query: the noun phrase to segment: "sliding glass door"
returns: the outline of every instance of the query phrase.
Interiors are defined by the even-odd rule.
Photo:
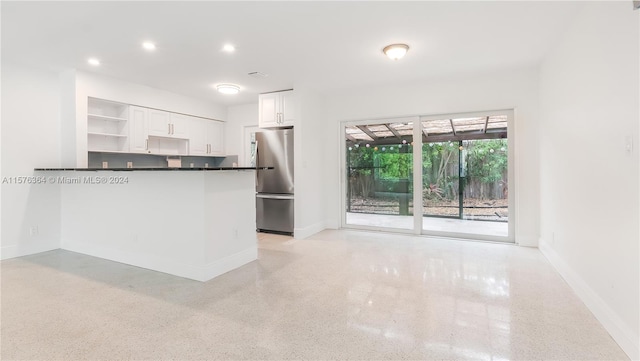
[[[346,227],[405,230],[415,233],[504,241],[513,241],[514,228],[512,212],[513,196],[509,194],[510,184],[513,188],[510,164],[512,156],[508,132],[512,111],[499,111],[470,114],[429,116],[344,124],[345,146],[345,216],[342,224]],[[414,208],[414,201],[423,206]]]
[[[414,228],[413,215],[413,122],[399,119],[379,123],[345,126],[346,182],[346,211],[345,224],[378,228],[391,228],[411,230]]]

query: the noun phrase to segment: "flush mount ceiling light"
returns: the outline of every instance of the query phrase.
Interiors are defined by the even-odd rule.
[[[406,54],[409,49],[409,46],[405,44],[393,44],[386,46],[383,50],[383,51],[390,59],[395,60],[401,59]]]
[[[225,44],[223,47],[223,51],[228,52],[234,52],[235,50],[235,46],[231,44]]]
[[[86,61],[91,65],[95,66],[99,66],[100,65],[100,61],[98,59],[94,58],[90,58]]]
[[[239,93],[240,89],[241,88],[237,85],[231,84],[220,84],[216,86],[217,91],[224,94],[235,94]]]
[[[146,50],[152,51],[156,49],[156,45],[152,42],[147,41],[142,43],[142,47]]]

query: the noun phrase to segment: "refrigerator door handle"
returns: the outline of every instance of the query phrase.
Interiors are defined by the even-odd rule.
[[[258,141],[256,138],[255,143],[255,165],[256,167],[260,167],[259,156],[259,152]],[[259,179],[258,175],[259,169],[256,169],[256,173],[255,171],[256,177],[256,190],[259,189]]]
[[[266,194],[262,194],[258,193],[257,195],[256,193],[256,198],[273,199],[289,200],[293,200],[295,196],[291,195],[282,195]]]

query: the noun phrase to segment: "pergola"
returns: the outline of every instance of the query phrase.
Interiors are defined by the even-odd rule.
[[[503,114],[493,116],[428,120],[421,120],[422,126],[422,143],[445,142],[454,142],[466,140],[507,138],[507,117]],[[368,144],[372,146],[383,145],[392,145],[412,142],[414,125],[412,122],[390,122],[385,124],[346,126],[346,138],[347,146]]]

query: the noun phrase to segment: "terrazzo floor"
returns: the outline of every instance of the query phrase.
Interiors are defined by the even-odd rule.
[[[203,283],[66,251],[58,250],[1,262],[1,359],[6,360],[135,360],[286,359],[332,359],[577,360],[624,360],[628,358],[538,250],[510,245],[449,240],[358,231],[325,231],[302,241],[287,237],[259,234],[259,260],[210,281]]]

